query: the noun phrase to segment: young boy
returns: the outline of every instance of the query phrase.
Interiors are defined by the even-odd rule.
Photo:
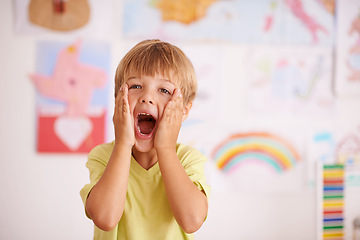
[[[192,233],[199,229],[207,216],[209,187],[206,183],[204,172],[204,163],[206,159],[200,152],[190,147],[176,143],[182,122],[187,118],[196,94],[197,84],[193,67],[190,61],[179,48],[168,43],[157,40],[146,40],[139,43],[128,52],[121,61],[117,69],[115,79],[115,106],[113,120],[115,132],[115,140],[111,143],[99,145],[89,153],[87,165],[90,173],[90,184],[85,185],[80,193],[85,206],[86,214],[95,223],[94,239],[161,240],[193,239]]]

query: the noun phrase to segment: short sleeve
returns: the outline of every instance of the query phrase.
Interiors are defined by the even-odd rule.
[[[201,152],[191,147],[183,145],[179,145],[177,151],[180,160],[187,174],[193,183],[197,186],[199,190],[204,191],[208,199],[209,197],[211,192],[211,188],[210,187],[207,183],[206,181],[205,170],[204,170],[207,159]]]
[[[111,153],[111,150],[109,153],[109,144],[104,144],[96,147],[90,151],[86,165],[89,171],[90,183],[85,185],[80,191],[80,195],[82,199],[85,208],[86,205],[86,201],[92,189],[96,184],[102,176],[107,164],[109,158]],[[90,218],[86,211],[86,209],[85,209],[86,215]]]

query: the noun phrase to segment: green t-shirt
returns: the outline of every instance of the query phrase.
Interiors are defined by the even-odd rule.
[[[177,223],[171,211],[167,198],[158,162],[148,170],[141,167],[132,156],[131,162],[127,193],[124,212],[120,221],[114,230],[107,232],[100,230],[95,225],[94,235],[94,239],[109,240],[121,239],[128,240],[162,240],[193,239],[193,235],[184,233]],[[182,165],[190,178],[199,189],[204,191],[208,197],[211,189],[206,183],[204,172],[204,164],[206,160],[205,156],[195,149],[181,144],[177,144],[176,151]],[[114,142],[96,146],[88,155],[88,161],[86,165],[90,173],[90,183],[86,185],[81,189],[80,194],[85,205],[87,197],[94,185],[98,182],[104,171],[113,149]]]

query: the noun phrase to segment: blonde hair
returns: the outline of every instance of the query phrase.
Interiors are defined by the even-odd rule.
[[[156,74],[160,74],[179,86],[183,95],[184,105],[194,100],[197,89],[197,82],[195,72],[192,63],[183,52],[182,50],[172,44],[155,39],[156,40],[144,40],[133,47],[121,60],[117,68],[115,78],[115,98],[121,86],[125,83],[127,74],[131,72],[135,72],[141,75],[150,76],[155,76]]]

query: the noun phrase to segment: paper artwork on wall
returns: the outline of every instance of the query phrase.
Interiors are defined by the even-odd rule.
[[[30,0],[28,8],[29,21],[34,24],[51,30],[60,31],[68,31],[77,29],[82,27],[88,23],[90,16],[90,7],[87,0],[51,0],[53,1],[45,0]]]
[[[262,130],[244,130],[232,131],[220,127],[212,132],[218,132],[217,137],[213,136],[209,136],[206,144],[210,146],[206,150],[210,163],[213,167],[208,167],[209,171],[208,175],[211,183],[214,187],[214,191],[233,191],[265,194],[274,193],[294,193],[300,191],[303,187],[303,178],[304,164],[301,149],[301,137],[293,141],[294,136],[283,134],[283,131],[278,132],[274,129]]]
[[[253,162],[258,162],[267,165],[276,172],[280,173],[289,170],[295,166],[300,160],[299,154],[297,152],[291,144],[278,136],[264,132],[251,132],[236,134],[230,136],[216,147],[212,155],[213,159],[216,163],[216,165],[222,172],[229,173],[236,170],[237,167],[241,167],[241,164],[248,161]]]
[[[315,167],[318,162],[327,165],[337,165],[335,164],[345,165],[349,167],[357,165],[360,165],[360,125],[356,126],[340,126],[332,127],[333,130],[322,128],[322,130],[317,130],[312,132],[307,140],[307,157],[309,161],[308,166],[308,179],[310,184],[312,185],[314,181],[315,177]]]
[[[290,44],[315,44],[331,46],[334,32],[334,11],[335,1],[329,0],[325,5],[324,1],[282,0],[244,1],[239,0],[229,1],[223,1],[209,0],[201,1],[141,0],[126,0],[124,7],[125,12],[123,29],[125,37],[138,39],[149,38],[158,38],[170,40],[213,40],[239,42]]]
[[[344,236],[344,187],[345,183],[344,178],[344,165],[323,165],[322,178],[321,184],[322,188],[322,197],[321,201],[322,203],[322,239],[326,240],[329,239],[345,239]]]
[[[325,164],[318,161],[317,168],[317,240],[336,239],[355,239],[359,232],[357,221],[360,221],[360,165],[336,164]]]
[[[51,153],[62,152],[76,153],[87,152],[94,146],[104,142],[106,121],[108,88],[109,52],[108,44],[98,43],[84,43],[80,40],[73,43],[69,44],[54,42],[39,42],[37,46],[37,66],[36,73],[30,75],[30,78],[37,90],[37,148],[38,152],[47,152]]]
[[[248,70],[247,75],[247,91],[246,100],[248,110],[253,113],[268,113],[275,114],[279,113],[286,114],[313,114],[318,115],[329,114],[333,114],[336,109],[336,104],[332,89],[332,73],[331,48],[295,47],[257,47],[250,49],[247,55],[246,69]]]
[[[183,50],[194,66],[198,86],[197,93],[187,120],[183,123],[183,127],[201,123],[208,122],[209,120],[214,121],[224,118],[224,106],[226,101],[226,97],[221,87],[216,86],[225,86],[227,81],[224,72],[224,52],[219,47],[203,46],[184,46]]]
[[[15,31],[19,34],[39,34],[50,33],[73,34],[79,36],[85,33],[91,36],[104,37],[104,35],[109,35],[111,30],[112,4],[111,0],[104,0],[100,1],[94,0],[15,0]]]
[[[224,48],[221,48],[209,45],[185,45],[181,47],[192,63],[194,67],[198,86],[196,96],[192,104],[192,107],[188,117],[182,124],[178,141],[196,148],[204,152],[204,141],[207,137],[207,133],[214,128],[214,123],[227,119],[226,111],[227,99],[227,93],[225,92],[228,78],[224,69],[226,54]]]
[[[338,26],[337,35],[337,50],[336,87],[336,91],[339,95],[346,96],[360,96],[360,2],[349,0],[338,1],[337,13],[338,11]]]
[[[353,127],[348,126],[342,128],[338,127],[337,130],[328,130],[318,131],[313,134],[313,138],[309,142],[309,156],[313,161],[317,161],[322,162],[325,164],[348,164],[346,165],[360,164],[360,125],[356,127],[352,126]]]

